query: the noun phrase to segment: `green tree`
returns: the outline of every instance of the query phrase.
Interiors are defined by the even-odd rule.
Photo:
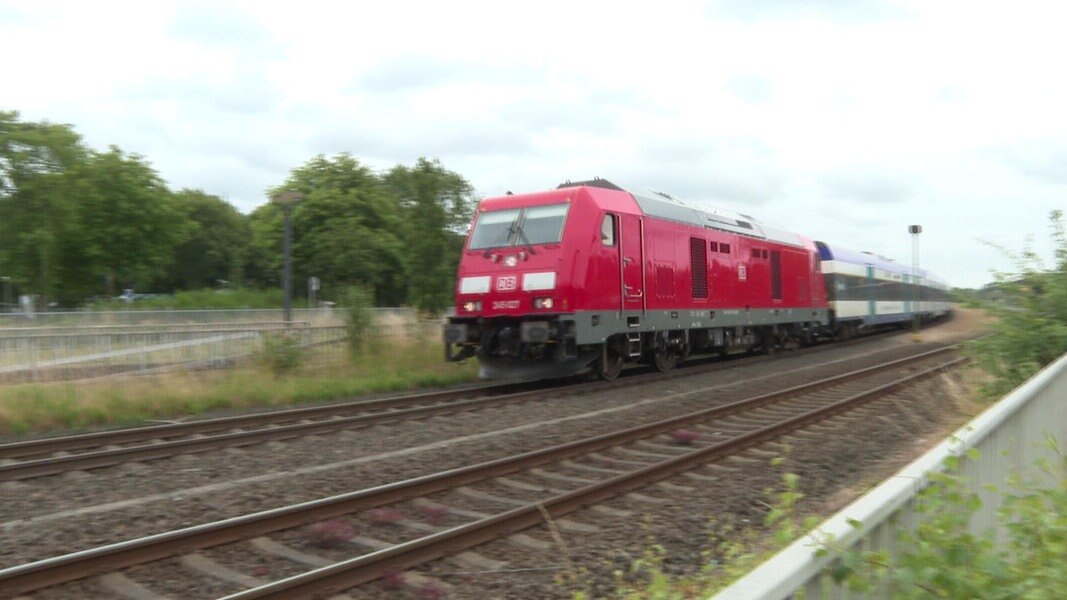
[[[144,159],[112,147],[102,154],[87,149],[69,125],[21,122],[16,112],[0,112],[0,213],[5,217],[0,222],[0,271],[24,291],[41,295],[45,301],[56,300],[66,305],[78,304],[88,295],[116,292],[119,284],[148,285],[173,259],[173,249],[187,234],[181,214],[174,209],[169,190]]]
[[[220,198],[202,191],[185,189],[173,195],[173,201],[176,209],[186,223],[187,233],[186,239],[175,247],[173,265],[159,282],[161,289],[176,290],[190,290],[218,286],[221,281],[227,281],[236,286],[242,284],[244,263],[251,234],[251,223],[232,205]]]
[[[244,283],[252,287],[278,289],[281,280],[282,222],[282,214],[278,208],[269,204],[265,204],[256,208],[247,218],[250,237],[245,253],[242,268],[244,276]]]
[[[174,204],[171,193],[162,180],[140,155],[127,155],[113,145],[107,153],[93,153],[77,174],[81,192],[78,202],[83,247],[82,268],[104,274],[107,295],[115,295],[121,286],[146,287],[150,282],[163,275],[174,259],[174,250],[188,235],[188,222]]]
[[[451,303],[462,238],[457,234],[468,225],[474,203],[470,184],[461,176],[444,168],[439,161],[420,158],[412,169],[397,165],[384,178],[386,186],[396,197],[403,215],[405,242],[410,251],[405,254],[405,267],[411,275],[407,299],[408,303],[420,309],[436,314]]]
[[[275,191],[292,190],[304,193],[306,197],[292,209],[294,282],[303,282],[310,276],[320,277],[324,297],[338,297],[347,286],[356,285],[375,291],[374,302],[379,305],[400,305],[406,300],[407,280],[403,262],[402,223],[399,208],[372,171],[347,154],[340,154],[330,159],[320,155],[293,171],[287,181]],[[268,206],[253,212],[254,255],[263,267],[262,272],[279,272],[281,257],[282,213],[278,207]],[[294,283],[294,289],[298,295],[303,286]]]
[[[76,178],[71,177],[70,169],[85,162],[88,154],[79,137],[68,125],[22,122],[17,112],[0,112],[0,215],[0,241],[0,274],[11,278],[15,286],[26,292],[40,294],[46,301],[61,296],[63,272],[69,270],[69,258],[78,255],[79,229],[77,214]]]

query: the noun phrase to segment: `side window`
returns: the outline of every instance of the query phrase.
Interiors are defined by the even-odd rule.
[[[615,246],[615,223],[616,219],[615,215],[609,214],[605,214],[601,224],[600,237],[602,245],[607,246]]]

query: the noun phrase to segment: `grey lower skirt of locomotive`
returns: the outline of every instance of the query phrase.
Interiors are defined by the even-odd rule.
[[[924,323],[945,317],[949,312],[901,314],[895,319],[837,319],[832,310],[808,322],[687,329],[662,329],[614,333],[603,342],[579,344],[579,337],[589,339],[589,335],[579,335],[576,315],[563,315],[547,318],[451,318],[443,330],[446,361],[455,362],[477,357],[480,364],[480,376],[489,379],[520,378],[525,379],[562,377],[591,372],[611,379],[617,375],[624,363],[647,363],[665,371],[693,353],[773,352],[821,342],[848,339],[857,335],[893,328],[907,328],[917,321]]]
[[[821,318],[807,322],[686,329],[659,327],[632,329],[608,327],[610,334],[579,331],[578,323],[586,321],[575,315],[563,315],[547,318],[452,318],[444,328],[445,358],[449,361],[461,361],[475,356],[480,360],[480,376],[487,378],[545,378],[562,377],[591,372],[610,380],[618,375],[625,363],[653,363],[659,370],[669,370],[692,353],[725,353],[747,351],[773,351],[779,348],[790,348],[836,337],[824,312]]]

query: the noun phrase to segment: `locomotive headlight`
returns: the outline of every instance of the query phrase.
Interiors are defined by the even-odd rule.
[[[535,298],[533,301],[533,305],[535,309],[549,309],[553,308],[554,304],[553,298]]]
[[[467,312],[476,312],[482,310],[482,303],[479,301],[469,301],[463,304],[463,309]]]

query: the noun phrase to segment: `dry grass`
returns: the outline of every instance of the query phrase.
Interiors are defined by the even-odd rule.
[[[92,382],[8,385],[0,388],[0,435],[16,434],[142,423],[155,420],[173,420],[210,412],[331,401],[372,393],[393,392],[422,387],[443,386],[477,379],[477,364],[444,363],[439,340],[388,338],[375,344],[360,356],[346,358],[334,353],[331,361],[308,360],[305,365],[279,377],[258,366],[218,372],[179,372],[153,376]]]

